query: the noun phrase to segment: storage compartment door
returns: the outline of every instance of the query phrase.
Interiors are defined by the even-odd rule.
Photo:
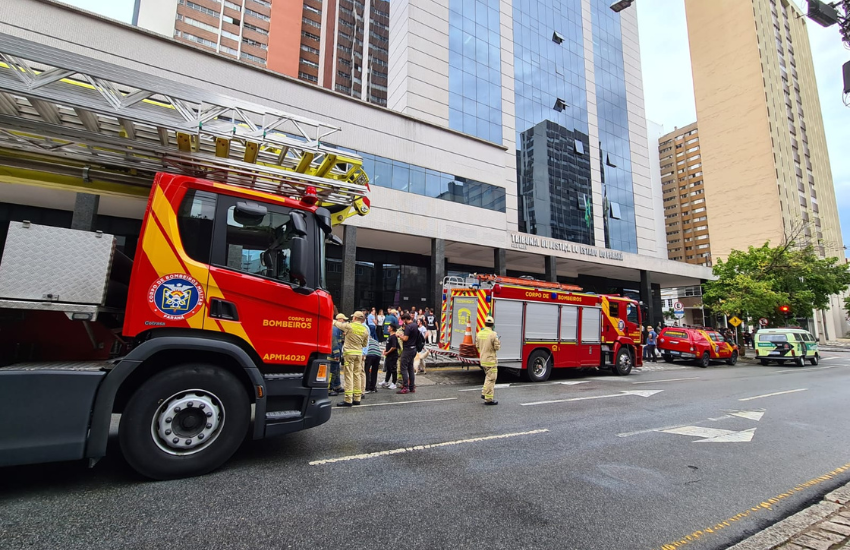
[[[557,341],[558,337],[558,313],[559,307],[557,304],[539,303],[527,303],[526,310],[526,315],[529,322],[525,325],[525,339],[530,342],[541,341]]]
[[[459,349],[463,340],[468,322],[471,327],[472,336],[474,342],[477,322],[477,315],[478,300],[477,296],[457,296],[452,299],[451,332],[451,349]]]
[[[495,330],[500,338],[501,346],[497,356],[500,362],[508,360],[522,360],[523,330],[523,302],[500,300],[494,300],[493,313],[495,324]]]

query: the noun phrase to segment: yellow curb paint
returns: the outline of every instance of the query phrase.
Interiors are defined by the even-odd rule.
[[[808,488],[833,479],[838,475],[850,470],[850,463],[848,463],[828,473],[798,485],[786,492],[780,494],[759,504],[758,506],[737,514],[711,527],[708,527],[690,534],[679,540],[662,545],[658,550],[669,550],[678,548],[696,540],[705,534],[714,533],[732,525],[730,524],[747,517],[752,513],[772,509],[772,505],[780,501]]]

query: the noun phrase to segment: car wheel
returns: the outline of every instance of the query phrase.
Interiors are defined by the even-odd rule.
[[[664,355],[663,357],[664,361],[668,363],[672,363],[674,360],[672,356],[670,355]]]
[[[809,358],[810,364],[814,366],[818,365],[819,361],[819,357],[816,353],[815,355]]]
[[[737,351],[733,351],[732,356],[728,359],[726,360],[726,364],[734,366],[737,362],[738,358],[738,353]]]
[[[707,368],[710,364],[710,356],[709,352],[704,352],[701,358],[698,362],[697,364],[702,368]]]
[[[767,366],[769,363],[770,362],[766,359],[760,359],[760,362],[762,366]]]
[[[552,371],[552,360],[551,356],[547,351],[538,349],[531,353],[528,359],[526,372],[526,377],[533,382],[542,382],[548,380]]]
[[[172,479],[205,474],[223,465],[234,453],[245,438],[250,420],[250,401],[243,385],[233,374],[224,369],[204,364],[183,364],[162,371],[143,383],[131,397],[122,414],[119,427],[120,448],[130,466],[144,476],[159,480]]]
[[[801,356],[794,359],[794,364],[799,367],[803,367],[805,364],[805,358]]]
[[[621,347],[616,356],[614,365],[612,371],[615,375],[622,376],[628,375],[631,371],[633,366],[633,362],[631,354],[627,347]]]

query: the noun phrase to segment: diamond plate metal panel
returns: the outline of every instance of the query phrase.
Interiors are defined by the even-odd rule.
[[[56,302],[99,305],[104,301],[114,248],[115,239],[112,235],[30,224],[26,222],[11,222],[0,266],[0,299]]]

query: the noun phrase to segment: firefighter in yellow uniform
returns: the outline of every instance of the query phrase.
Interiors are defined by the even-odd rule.
[[[365,315],[361,310],[352,314],[352,322],[347,322],[347,318],[342,314],[337,315],[333,325],[343,331],[344,335],[343,351],[344,371],[344,401],[336,405],[342,407],[349,407],[360,404],[362,392],[362,380],[364,373],[362,364],[363,358],[363,348],[368,346],[369,331],[365,324]]]
[[[485,320],[485,327],[476,334],[476,346],[478,350],[480,359],[480,364],[486,373],[485,382],[482,391],[482,397],[485,401],[485,405],[496,405],[499,403],[494,400],[494,390],[497,377],[497,352],[500,348],[500,341],[497,333],[493,330],[494,324],[494,318],[488,315]]]

